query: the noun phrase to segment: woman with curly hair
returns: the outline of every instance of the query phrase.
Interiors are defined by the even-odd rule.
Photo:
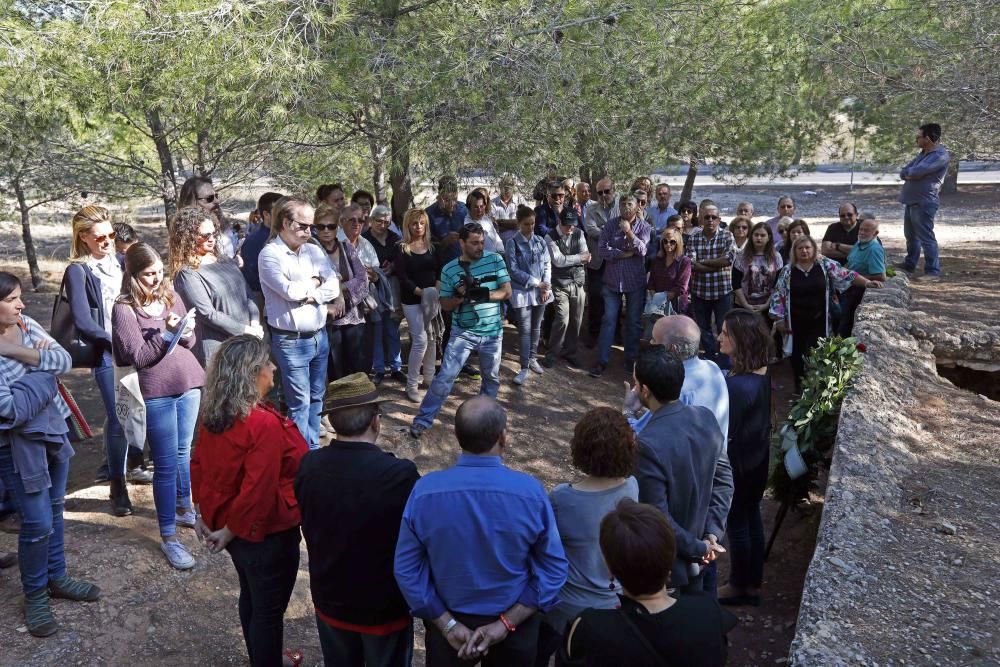
[[[576,424],[571,442],[572,465],[586,476],[572,483],[558,485],[550,494],[559,532],[569,563],[568,579],[560,592],[560,604],[547,614],[541,630],[536,667],[548,664],[549,657],[556,651],[568,623],[586,608],[613,609],[619,602],[620,587],[609,572],[601,554],[599,539],[601,519],[624,498],[638,500],[638,483],[632,475],[638,450],[634,432],[622,412],[605,406],[588,411]]]
[[[174,282],[174,288],[188,306],[195,308],[197,315],[196,344],[193,351],[200,364],[206,368],[215,350],[229,337],[246,333],[263,337],[259,311],[246,282],[236,262],[220,254],[218,248],[219,233],[215,219],[201,207],[191,206],[179,210],[174,216],[170,241],[169,273]]]
[[[737,253],[733,264],[734,276],[739,272],[742,280],[733,282],[735,300],[739,307],[762,313],[767,310],[776,278],[784,263],[780,255],[776,250],[772,231],[766,223],[760,222],[753,226],[749,241],[743,251]]]

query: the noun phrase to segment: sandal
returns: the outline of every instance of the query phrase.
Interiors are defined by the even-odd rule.
[[[285,658],[291,662],[292,667],[300,667],[304,659],[304,656],[301,650],[297,649],[293,650],[289,649],[283,651],[283,658]]]

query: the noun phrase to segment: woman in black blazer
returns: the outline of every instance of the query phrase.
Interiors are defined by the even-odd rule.
[[[113,515],[123,517],[133,513],[126,486],[125,475],[128,448],[123,429],[115,412],[115,386],[114,367],[111,352],[111,308],[122,287],[122,271],[115,255],[115,236],[109,211],[103,207],[88,205],[78,211],[72,219],[73,235],[69,263],[64,278],[66,293],[77,332],[101,351],[100,361],[92,370],[105,408],[106,418],[104,436]]]

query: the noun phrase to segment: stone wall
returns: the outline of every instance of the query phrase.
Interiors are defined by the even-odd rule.
[[[932,644],[920,645],[935,626],[953,616],[943,609],[938,620],[925,624],[919,600],[924,591],[906,591],[899,575],[914,566],[912,554],[921,553],[925,545],[913,542],[925,540],[928,548],[940,546],[942,536],[926,524],[909,531],[910,495],[907,486],[922,454],[915,444],[926,426],[907,415],[918,414],[928,391],[958,391],[936,375],[935,349],[955,358],[965,358],[990,363],[1000,358],[996,332],[973,330],[970,335],[922,328],[920,314],[909,311],[909,287],[904,276],[890,281],[883,290],[869,290],[858,314],[855,335],[868,346],[865,362],[843,404],[816,548],[805,581],[797,629],[789,657],[790,665],[815,666],[952,663],[946,658],[933,658],[927,652]],[[930,566],[922,573],[928,592],[938,584]],[[953,664],[982,664],[975,660]]]

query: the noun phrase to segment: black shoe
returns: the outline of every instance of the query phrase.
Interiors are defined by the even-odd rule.
[[[109,471],[106,465],[105,465],[96,472],[94,480],[95,484],[100,484],[105,483],[110,481],[110,476]]]
[[[540,362],[543,367],[548,368],[552,368],[556,365],[556,361],[550,357],[546,356],[541,358]]]
[[[742,594],[744,595],[736,595],[729,597],[722,597],[718,598],[719,604],[727,606],[748,606],[759,607],[761,600],[760,595]]]
[[[377,372],[372,375],[371,379],[373,383],[378,387],[382,382],[384,380],[385,374],[384,372]]]
[[[562,359],[569,365],[574,368],[579,368],[582,366],[576,356],[563,356]]]
[[[589,373],[590,377],[595,378],[600,378],[603,374],[606,369],[606,364],[598,363]]]
[[[465,365],[462,369],[461,373],[474,380],[481,380],[481,376],[480,371],[476,369],[470,365]]]
[[[892,267],[906,272],[911,273],[915,271],[915,267],[910,267],[906,265],[904,261],[897,261],[892,263]]]
[[[412,424],[409,429],[409,433],[412,438],[419,440],[423,433],[426,429],[426,427],[416,424]]]
[[[111,480],[111,492],[112,512],[114,516],[121,517],[129,516],[133,514],[133,508],[129,498],[125,481],[121,479]]]
[[[0,569],[6,569],[12,567],[18,563],[18,557],[17,553],[7,553],[0,555]]]
[[[407,380],[407,375],[398,369],[391,371],[389,377],[393,380],[397,382],[405,384]]]

